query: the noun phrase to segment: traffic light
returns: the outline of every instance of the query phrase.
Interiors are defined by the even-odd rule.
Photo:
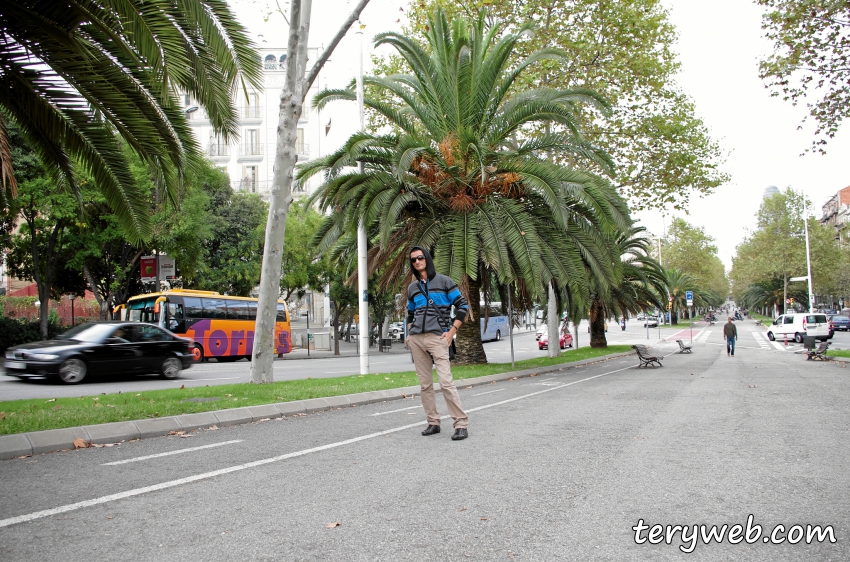
[[[668,303],[667,306],[667,310],[672,310],[672,303]]]

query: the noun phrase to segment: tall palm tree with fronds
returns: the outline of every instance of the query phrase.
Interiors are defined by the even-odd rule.
[[[715,295],[713,300],[711,295],[703,288],[699,286],[697,282],[692,276],[677,269],[665,269],[665,282],[669,296],[672,297],[671,324],[678,324],[679,310],[687,310],[686,291],[693,291],[694,297],[694,306],[707,306],[717,298]]]
[[[544,293],[550,282],[578,294],[588,292],[586,270],[601,279],[609,279],[614,269],[606,236],[631,224],[626,205],[605,180],[579,167],[557,164],[552,158],[589,162],[605,171],[612,166],[609,157],[582,139],[575,112],[586,103],[605,112],[608,104],[592,91],[543,88],[517,92],[518,79],[528,67],[546,58],[560,58],[558,50],[543,50],[517,61],[513,47],[531,25],[504,33],[497,27],[487,28],[483,11],[473,22],[457,19],[450,23],[439,10],[430,17],[426,45],[396,33],[383,33],[376,37],[376,44],[393,46],[410,67],[411,74],[366,78],[364,84],[389,94],[395,104],[367,98],[365,104],[388,120],[394,130],[383,134],[356,133],[338,151],[300,167],[300,180],[324,172],[326,181],[313,196],[324,209],[333,211],[316,237],[319,252],[338,244],[353,244],[357,224],[362,220],[374,245],[369,254],[370,273],[384,264],[383,284],[408,275],[408,249],[416,244],[431,249],[439,271],[455,279],[470,304],[472,315],[458,333],[458,360],[463,363],[486,362],[478,325],[480,292],[494,294],[491,278],[504,288],[515,282],[528,302]],[[315,101],[320,108],[332,100],[356,100],[353,88],[321,92]],[[539,135],[528,135],[530,127],[548,123],[555,130]],[[365,167],[362,173],[349,168],[359,162]]]
[[[652,241],[643,234],[647,230],[642,227],[633,227],[620,233],[613,242],[616,252],[620,257],[616,282],[610,283],[608,292],[595,294],[590,306],[591,347],[608,347],[604,331],[604,323],[607,318],[625,316],[644,311],[651,307],[663,307],[665,301],[666,283],[664,270],[657,261],[650,257]]]
[[[0,129],[0,206],[5,206],[16,188],[5,119],[14,120],[59,187],[79,193],[77,170],[93,178],[135,242],[149,236],[150,215],[144,198],[136,186],[121,147],[124,142],[148,164],[162,193],[175,200],[183,175],[197,157],[197,149],[178,99],[178,93],[191,95],[208,114],[215,130],[224,136],[238,134],[238,117],[232,94],[240,80],[259,88],[261,72],[259,60],[244,30],[222,0],[61,0],[0,0]]]

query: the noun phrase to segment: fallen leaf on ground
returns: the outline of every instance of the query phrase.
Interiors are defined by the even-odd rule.
[[[6,418],[6,413],[4,412],[0,412],[0,420],[2,420]]]
[[[50,399],[45,402],[51,403],[49,402],[54,402],[57,400],[54,398],[52,399]]]
[[[189,438],[194,436],[190,434],[185,434],[187,435],[180,435],[179,438]]]
[[[487,521],[488,519],[483,517],[479,519],[482,521]]]
[[[58,410],[62,408],[62,405],[57,405],[50,409],[54,410]]]
[[[169,432],[168,435],[184,435],[185,433],[185,431],[175,431],[173,430]]]
[[[185,385],[181,385],[180,389],[185,389]]]
[[[232,394],[225,394],[225,396],[230,397],[232,397]]]
[[[756,388],[756,385],[748,385],[749,388]]]
[[[335,523],[330,523],[325,526],[328,528],[333,528],[341,526],[341,523],[339,522],[333,522]]]
[[[462,512],[467,510],[468,508],[466,507],[464,507],[459,510],[460,511]]]
[[[270,421],[270,418],[261,418],[259,421],[259,422],[263,422]]]
[[[82,438],[78,438],[73,441],[74,448],[77,449],[83,448],[87,448],[91,446],[91,443],[87,441]]]
[[[213,430],[217,430],[219,429],[217,425],[213,425],[209,427],[206,429],[211,431]]]
[[[539,375],[536,373],[534,373],[528,376],[533,377],[535,377]]]

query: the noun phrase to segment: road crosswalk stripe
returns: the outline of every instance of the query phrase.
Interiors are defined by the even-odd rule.
[[[754,337],[758,344],[762,349],[771,349],[770,345],[768,341],[766,341],[765,336],[763,332],[752,332],[753,337]]]

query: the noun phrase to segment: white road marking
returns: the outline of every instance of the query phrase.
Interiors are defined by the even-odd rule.
[[[505,390],[507,390],[503,388],[503,389],[494,390],[476,394],[472,395],[473,396],[478,396],[500,392]]]
[[[217,447],[229,444],[243,442],[243,440],[232,440],[230,441],[194,447],[161,453],[138,457],[124,460],[105,463],[101,466],[113,466],[135,462],[178,454]]]
[[[755,338],[760,348],[765,349],[770,349],[770,346],[768,342],[765,338],[764,333],[760,332],[752,332],[753,337]]]
[[[0,528],[6,527],[77,510],[180,486],[207,479],[307,455],[348,445],[422,426],[420,422],[409,424],[324,445],[242,464],[166,482],[125,491],[14,517],[0,520]],[[469,409],[466,412],[479,411],[536,396],[633,368],[632,366],[619,369],[567,383],[497,402]],[[443,415],[440,419],[448,419],[450,415]]]
[[[421,407],[421,405],[416,405],[418,406],[413,406],[394,410],[375,413],[374,414],[370,414],[370,416],[378,416],[393,413],[399,412]]]

